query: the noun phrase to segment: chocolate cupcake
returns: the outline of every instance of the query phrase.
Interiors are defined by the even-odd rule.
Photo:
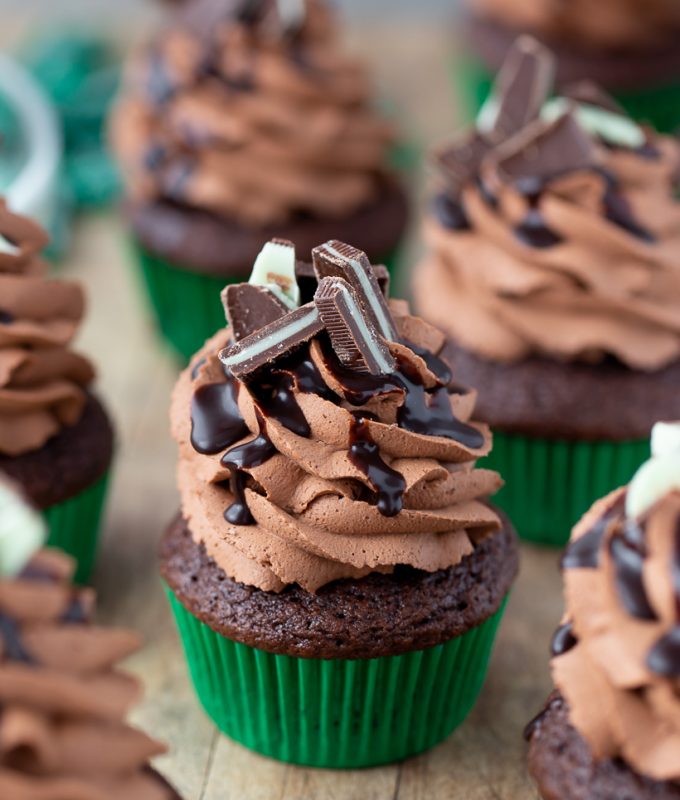
[[[252,749],[285,761],[325,767],[363,767],[402,759],[435,745],[464,720],[481,689],[496,629],[517,567],[517,545],[510,524],[486,502],[502,483],[497,473],[476,467],[476,460],[492,448],[488,427],[471,421],[476,395],[453,384],[449,367],[440,357],[444,335],[409,313],[405,302],[385,300],[386,272],[374,271],[363,252],[334,240],[313,250],[314,271],[301,269],[296,282],[294,247],[279,242],[266,244],[249,284],[229,285],[223,295],[229,325],[207,343],[180,378],[172,404],[172,428],[180,449],[178,478],[183,508],[162,541],[161,565],[197,692],[208,714],[225,733]]]
[[[312,246],[336,233],[359,244],[376,263],[392,264],[407,219],[406,196],[387,166],[395,138],[391,127],[372,109],[370,86],[362,66],[343,52],[333,15],[324,0],[233,2],[226,0],[193,0],[179,8],[164,31],[133,61],[112,124],[112,141],[121,163],[127,187],[126,214],[160,328],[177,351],[187,360],[224,321],[218,294],[226,283],[244,281],[265,241],[280,237],[294,242],[301,257],[309,261]]]
[[[656,425],[652,442],[653,458],[642,466],[629,485],[598,502],[576,527],[562,562],[565,576],[566,615],[553,640],[552,672],[557,689],[542,713],[527,728],[530,770],[545,800],[590,800],[605,798],[635,800],[677,800],[680,791],[680,423]]]
[[[91,622],[94,602],[92,591],[73,587],[74,561],[58,550],[47,549],[34,552],[46,533],[44,518],[30,509],[10,484],[0,481],[0,796],[9,800],[21,798],[86,798],[110,800],[179,800],[178,794],[148,765],[151,758],[165,752],[165,748],[125,722],[127,711],[140,695],[137,680],[117,668],[117,663],[139,649],[138,635],[129,631],[99,627]]]
[[[680,32],[680,7],[675,0],[600,0],[596,4],[585,0],[573,0],[568,3],[556,3],[551,0],[468,0],[469,12],[462,23],[464,56],[457,65],[457,78],[470,107],[476,111],[487,98],[495,73],[500,67],[518,35],[529,32],[553,51],[557,58],[557,83],[560,90],[574,82],[591,79],[606,88],[634,119],[653,125],[659,130],[671,133],[680,125],[680,52],[677,43]]]
[[[46,277],[46,265],[39,255],[46,243],[45,233],[31,221],[12,214],[0,199],[0,471],[10,476],[47,518],[50,531],[49,544],[64,549],[78,560],[77,581],[87,581],[94,560],[101,516],[113,454],[113,431],[106,411],[91,389],[95,372],[89,361],[70,347],[84,313],[85,301],[81,286],[76,283]]]
[[[414,288],[418,312],[447,332],[451,340],[449,351],[460,380],[480,388],[479,417],[497,431],[490,465],[512,478],[498,502],[508,510],[523,537],[563,545],[573,524],[596,498],[621,485],[648,454],[648,436],[655,420],[680,416],[680,209],[675,193],[680,151],[677,141],[634,124],[608,96],[591,84],[572,87],[567,96],[548,100],[553,70],[552,55],[532,39],[519,40],[499,77],[495,92],[474,129],[464,134],[438,157],[442,181],[425,228],[430,251],[416,272]]]

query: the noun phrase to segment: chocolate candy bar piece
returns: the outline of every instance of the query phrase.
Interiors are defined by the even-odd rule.
[[[245,283],[228,285],[221,293],[221,297],[227,319],[235,340],[239,341],[287,314],[290,309],[268,288]]]
[[[442,169],[448,182],[449,191],[454,197],[459,194],[466,183],[476,175],[484,158],[493,146],[481,135],[475,130],[471,132],[463,134],[451,144],[437,154],[434,159]]]
[[[548,49],[530,36],[521,36],[516,42],[507,57],[497,79],[491,103],[496,105],[496,113],[489,118],[494,121],[489,132],[494,138],[500,140],[513,136],[538,117],[541,109],[548,97],[555,78],[555,59]]]
[[[377,331],[370,318],[365,312],[356,294],[348,282],[340,278],[327,277],[320,280],[315,297],[315,302],[325,327],[331,339],[335,352],[341,363],[352,369],[374,375],[387,375],[395,371],[396,363],[384,339]]]
[[[336,240],[332,240],[315,248],[312,252],[314,268],[319,281],[325,277],[339,277],[347,281],[355,292],[366,314],[370,318],[380,335],[391,341],[398,338],[393,320],[371,264],[365,254],[356,248]]]
[[[301,302],[306,303],[312,301],[318,285],[318,280],[312,263],[301,261],[296,261],[295,271],[297,280],[301,295]],[[372,265],[380,289],[385,297],[388,298],[390,291],[391,277],[387,267],[381,264]]]
[[[289,353],[321,332],[324,328],[318,309],[314,303],[309,303],[283,316],[221,351],[218,356],[227,370],[236,378],[243,378]]]
[[[291,309],[295,308],[299,305],[300,293],[296,278],[295,265],[295,248],[291,242],[281,239],[273,239],[265,244],[255,261],[249,281],[253,285],[266,287]]]

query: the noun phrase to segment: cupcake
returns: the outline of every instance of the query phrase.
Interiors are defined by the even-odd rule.
[[[252,264],[265,242],[274,237],[294,241],[300,256],[309,261],[312,247],[334,234],[358,243],[376,263],[392,264],[407,218],[405,195],[387,166],[394,141],[393,130],[372,109],[370,87],[362,66],[343,52],[332,12],[323,0],[232,2],[228,0],[195,0],[180,6],[163,32],[134,60],[112,121],[112,142],[120,160],[127,189],[126,215],[161,332],[186,360],[224,323],[219,293],[225,284],[247,280]]]
[[[27,219],[13,214],[0,199],[0,471],[11,477],[38,508],[43,511],[49,524],[49,544],[64,549],[77,559],[76,580],[87,581],[94,560],[99,526],[113,453],[113,431],[106,411],[91,389],[94,377],[93,367],[88,360],[71,349],[71,343],[83,316],[85,304],[82,288],[75,282],[46,278],[46,265],[39,256],[46,243],[46,236],[40,228]]]
[[[229,325],[208,341],[179,379],[172,403],[172,429],[179,446],[180,513],[161,541],[161,565],[196,690],[207,713],[223,732],[253,750],[284,761],[315,766],[353,768],[398,761],[435,745],[463,721],[480,691],[498,623],[517,568],[517,546],[512,528],[486,501],[502,485],[498,474],[475,465],[492,447],[487,426],[471,421],[476,394],[457,387],[441,354],[444,336],[410,313],[404,301],[386,301],[386,270],[374,270],[363,252],[335,240],[313,249],[313,267],[295,281],[295,253],[291,244],[267,243],[250,283],[227,286],[223,296]]]
[[[627,488],[619,489],[594,505],[575,529],[562,562],[565,578],[566,617],[554,637],[552,669],[556,689],[542,713],[528,726],[529,767],[544,800],[590,800],[606,798],[633,800],[675,800],[680,797],[680,480],[680,422],[655,426],[651,459],[641,467]]]
[[[498,499],[526,539],[564,545],[572,525],[596,498],[623,484],[648,454],[648,436],[655,420],[680,417],[680,208],[675,192],[680,152],[678,142],[634,123],[609,96],[592,84],[570,87],[566,96],[548,100],[553,66],[551,55],[534,40],[525,37],[517,42],[475,127],[438,155],[441,183],[424,227],[429,250],[415,274],[414,289],[418,313],[447,333],[458,380],[480,388],[479,417],[497,432],[489,466],[513,478]]]
[[[652,124],[659,130],[671,133],[680,125],[680,49],[676,46],[680,32],[680,5],[674,0],[598,0],[597,4],[584,0],[560,3],[548,0],[468,0],[468,13],[462,23],[464,54],[458,66],[458,82],[470,106],[477,110],[487,97],[493,78],[519,34],[529,33],[548,46],[557,55],[557,88],[583,80],[593,80],[607,89],[636,120]]]
[[[75,588],[71,583],[76,564],[64,553],[50,549],[35,551],[46,532],[44,518],[30,508],[4,479],[0,486],[0,796],[9,800],[36,798],[102,800],[179,800],[179,796],[149,765],[149,760],[166,749],[125,722],[127,711],[137,701],[140,687],[134,678],[118,669],[117,662],[139,649],[138,636],[129,631],[99,627],[91,622],[94,600],[91,590]]]

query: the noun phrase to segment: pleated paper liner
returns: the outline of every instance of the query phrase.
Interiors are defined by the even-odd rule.
[[[573,527],[594,502],[614,489],[627,483],[640,465],[649,458],[650,448],[648,440],[618,442],[549,440],[499,432],[494,432],[492,453],[478,464],[499,471],[506,481],[506,485],[494,498],[494,502],[510,516],[521,539],[537,543],[561,547],[567,543]]]
[[[476,701],[485,678],[492,646],[505,604],[490,618],[458,638],[438,646],[401,655],[358,660],[300,658],[268,653],[224,638],[187,611],[172,592],[168,593],[196,692],[207,714],[222,732],[251,750],[285,762],[325,768],[362,768],[399,761],[429,749],[447,737],[465,718]]]
[[[185,364],[200,349],[208,338],[225,325],[225,314],[220,298],[221,291],[227,284],[246,280],[247,276],[236,279],[230,279],[203,274],[180,267],[150,253],[137,242],[132,243],[140,267],[144,285],[160,332]],[[397,255],[396,251],[387,258],[379,260],[394,274]]]
[[[644,89],[621,91],[607,90],[628,113],[631,117],[639,122],[650,124],[658,131],[662,133],[674,134],[680,125],[680,76],[671,76],[668,83]],[[454,82],[459,96],[462,100],[466,119],[472,122],[489,94],[495,77],[480,60],[474,57],[454,59],[453,68]]]
[[[48,546],[62,549],[77,560],[77,568],[74,581],[79,584],[87,583],[92,572],[96,555],[101,523],[109,482],[109,472],[75,496],[48,508],[44,512],[49,527]]]

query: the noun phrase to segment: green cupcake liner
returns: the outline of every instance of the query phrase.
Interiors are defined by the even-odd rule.
[[[479,464],[483,467],[496,470],[506,479],[506,485],[494,498],[494,503],[508,513],[521,539],[551,546],[565,546],[573,527],[596,500],[628,482],[637,468],[650,457],[649,440],[617,442],[549,440],[499,432],[494,432],[492,452]]]
[[[635,120],[650,124],[658,131],[664,133],[675,133],[680,125],[680,77],[666,84],[639,90],[621,91],[608,90],[611,94]],[[454,79],[459,97],[463,102],[467,120],[472,121],[490,93],[495,76],[479,59],[471,57],[464,59],[456,59],[453,67]]]
[[[285,762],[325,768],[362,768],[398,761],[425,751],[447,737],[465,719],[474,704],[484,682],[492,646],[505,604],[490,618],[456,639],[435,647],[402,655],[360,660],[330,660],[301,658],[273,654],[226,639],[196,618],[168,591],[169,597],[197,695],[207,713],[220,730],[249,749]]]
[[[109,483],[109,472],[75,496],[44,510],[49,530],[47,546],[60,548],[77,560],[77,568],[75,582],[82,585],[88,582],[95,560],[101,521]]]
[[[225,324],[225,315],[220,296],[222,290],[228,283],[240,282],[244,278],[232,279],[203,274],[172,263],[147,251],[139,242],[133,241],[133,247],[153,313],[161,333],[185,363]],[[396,251],[382,261],[393,275],[396,268],[397,255]]]

